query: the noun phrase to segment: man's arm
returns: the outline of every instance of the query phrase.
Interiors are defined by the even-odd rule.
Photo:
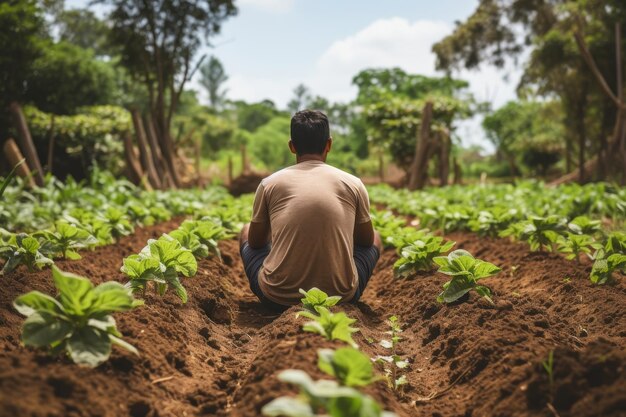
[[[264,247],[268,243],[269,239],[270,225],[266,222],[252,222],[249,227],[248,234],[248,243],[251,248],[255,249],[259,249]]]
[[[354,231],[354,241],[355,245],[366,247],[371,247],[374,243],[374,237],[375,235],[373,226],[371,220],[370,221],[355,224]]]

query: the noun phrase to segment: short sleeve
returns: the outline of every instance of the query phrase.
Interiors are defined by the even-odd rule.
[[[370,213],[370,207],[369,196],[367,191],[363,183],[359,179],[357,189],[357,196],[356,219],[357,224],[365,223],[371,220]]]
[[[268,205],[266,197],[265,190],[262,182],[257,188],[253,205],[253,210],[251,222],[258,223],[269,223],[269,218]]]

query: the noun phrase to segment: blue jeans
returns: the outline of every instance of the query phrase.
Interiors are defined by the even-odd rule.
[[[249,282],[250,288],[263,304],[274,309],[284,309],[288,307],[274,302],[265,297],[260,288],[258,280],[258,275],[264,260],[269,255],[271,247],[269,244],[259,249],[254,249],[250,247],[247,241],[240,246],[240,253],[244,266],[245,272]],[[358,277],[358,285],[354,297],[349,301],[353,303],[357,302],[362,295],[372,274],[380,255],[378,248],[374,246],[369,247],[355,246],[353,254]]]

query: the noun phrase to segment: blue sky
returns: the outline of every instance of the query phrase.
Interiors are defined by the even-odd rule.
[[[279,106],[284,106],[291,97],[293,89],[300,83],[307,85],[313,92],[335,101],[348,101],[355,97],[357,91],[351,84],[351,77],[364,68],[398,66],[409,72],[436,75],[431,45],[452,31],[455,21],[464,20],[476,7],[478,0],[360,0],[238,0],[239,14],[224,24],[220,35],[211,39],[212,47],[201,52],[216,55],[223,63],[229,77],[227,84],[229,98],[253,101],[269,98]],[[511,65],[503,71],[485,66],[476,71],[463,71],[455,75],[470,82],[470,90],[478,99],[488,101],[496,108],[516,96],[514,92],[521,70]],[[480,127],[480,119],[476,118],[459,124],[457,134],[465,145],[480,144],[488,150],[492,149]],[[87,0],[67,0],[67,7],[84,6]],[[194,79],[190,86],[197,90],[202,90]]]

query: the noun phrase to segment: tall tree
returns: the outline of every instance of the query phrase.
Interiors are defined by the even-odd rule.
[[[312,100],[312,96],[310,91],[308,87],[303,84],[299,84],[293,91],[293,98],[288,102],[287,107],[289,111],[293,114],[300,110],[307,108]]]
[[[200,72],[201,76],[199,82],[207,91],[210,104],[213,108],[218,108],[223,104],[227,90],[222,88],[224,84],[228,79],[228,77],[221,62],[216,57],[212,55],[207,62],[200,67]]]
[[[109,38],[112,44],[120,48],[121,62],[131,74],[144,83],[149,93],[150,109],[162,150],[172,174],[176,175],[174,156],[174,147],[170,130],[172,119],[181,95],[187,82],[191,79],[203,59],[195,59],[197,51],[204,42],[220,31],[223,21],[237,12],[233,0],[156,0],[152,1],[110,0],[96,0],[111,7],[109,18],[113,25]],[[179,185],[179,180],[175,176],[174,181]]]

